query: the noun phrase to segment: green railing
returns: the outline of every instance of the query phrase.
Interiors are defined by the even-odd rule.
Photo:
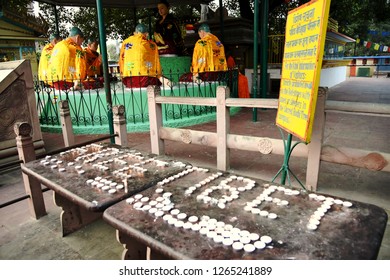
[[[60,90],[46,85],[53,84],[49,81],[43,82],[35,79],[35,91],[37,103],[37,109],[42,130],[45,131],[58,131],[61,129],[59,105],[59,101],[68,100],[73,127],[79,130],[79,133],[97,133],[99,129],[108,126],[107,107],[106,95],[103,87],[97,82],[89,87],[77,91],[72,88]],[[120,77],[115,77],[110,83],[112,105],[124,105],[125,109],[125,114],[129,131],[147,130],[149,122],[149,117],[146,87],[142,88],[128,88],[124,86]],[[206,97],[215,97],[217,86],[224,85],[231,87],[232,97],[238,97],[238,73],[235,68],[218,75],[217,79],[213,79],[213,81],[185,82],[176,82],[169,86],[161,85],[161,95],[165,96]],[[186,105],[165,104],[163,108],[164,121],[170,123],[181,122],[198,117],[203,117],[207,115],[215,115],[215,107]],[[171,80],[179,80],[170,73],[165,76]],[[180,76],[178,72],[174,74]]]

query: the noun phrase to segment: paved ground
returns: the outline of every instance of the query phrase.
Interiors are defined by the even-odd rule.
[[[115,239],[115,230],[102,221],[96,222],[79,231],[64,238],[60,237],[59,208],[52,203],[52,191],[47,191],[45,197],[48,215],[38,220],[32,219],[29,215],[27,203],[25,200],[0,209],[0,259],[120,259],[122,247]],[[390,213],[390,173],[374,171],[328,163],[321,163],[318,192],[378,205]],[[328,113],[325,132],[325,144],[390,153],[390,121],[384,117]],[[350,78],[344,82],[330,89],[328,99],[390,104],[390,78]],[[250,152],[231,150],[231,171],[248,176],[269,180],[276,174],[282,163],[282,156],[254,154]],[[275,124],[275,110],[258,110],[258,122],[252,122],[252,110],[245,109],[231,119],[231,133],[237,134],[280,138],[280,133]],[[216,149],[204,146],[190,145],[166,141],[166,154],[182,160],[187,160],[197,165],[216,167]],[[25,194],[19,169],[6,174],[0,174],[0,204]],[[132,133],[128,136],[129,146],[150,153],[150,139],[148,133]],[[63,146],[62,135],[43,133],[46,151],[50,151]],[[388,222],[378,259],[390,260],[390,231]],[[304,159],[291,158],[290,167],[301,180],[305,180],[306,163]],[[195,130],[216,131],[215,122],[190,127]],[[77,136],[76,143],[92,139],[97,135]]]

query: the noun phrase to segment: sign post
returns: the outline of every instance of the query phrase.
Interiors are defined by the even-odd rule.
[[[292,137],[294,135],[306,143],[310,142],[316,105],[324,49],[330,4],[330,0],[313,0],[289,12],[286,25],[286,33],[279,100],[276,122],[277,125],[289,133],[287,141],[284,146],[285,153],[283,166],[275,176],[273,180],[282,172],[282,184],[284,184],[289,170],[303,187],[302,184],[289,169],[288,163],[293,147],[291,147]]]

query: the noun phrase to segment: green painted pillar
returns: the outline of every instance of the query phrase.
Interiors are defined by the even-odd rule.
[[[261,71],[260,91],[261,95],[262,98],[266,98],[268,89],[267,73],[268,71],[268,23],[269,5],[269,1],[267,0],[262,0],[262,12],[261,19],[262,17],[261,36],[261,57],[260,61],[261,65],[260,71]]]
[[[258,12],[259,6],[259,1],[261,0],[255,0],[254,3],[254,26],[253,47],[253,69],[252,90],[252,98],[257,98],[257,90],[258,92],[257,83],[257,77],[258,57],[258,20],[259,10]],[[253,108],[253,121],[256,122],[257,120],[257,108]]]
[[[112,105],[112,101],[110,85],[110,77],[109,73],[108,62],[106,42],[106,37],[104,21],[104,16],[102,4],[102,0],[96,0],[98,17],[99,31],[100,46],[102,57],[103,70],[104,80],[104,87],[106,96],[107,108],[107,114],[109,125],[109,134],[112,135],[114,134],[113,119]],[[111,137],[111,143],[115,143],[114,137]]]

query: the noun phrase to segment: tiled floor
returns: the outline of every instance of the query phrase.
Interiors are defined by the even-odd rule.
[[[59,260],[76,259],[120,259],[123,247],[115,239],[115,230],[100,220],[64,238],[60,236],[61,226],[59,220],[60,208],[53,204],[52,191],[44,193],[48,215],[36,220],[30,217],[26,199],[11,205],[0,209],[0,259],[20,260],[25,259],[55,259]],[[323,162],[320,169],[318,192],[378,205],[390,213],[390,172],[371,171],[359,168]],[[390,153],[390,123],[387,118],[383,117],[328,113],[325,132],[325,145],[340,146]],[[351,78],[336,87],[331,88],[328,99],[335,100],[380,103],[390,104],[390,79],[382,78]],[[278,156],[263,155],[231,150],[231,171],[252,177],[269,180],[276,174],[282,163],[282,158]],[[231,119],[231,133],[256,136],[281,137],[275,123],[275,110],[258,110],[258,122],[252,122],[252,110],[245,109]],[[181,144],[166,141],[166,154],[198,165],[216,167],[216,149],[203,146]],[[25,194],[19,169],[6,174],[0,174],[0,204]],[[129,145],[142,151],[150,152],[150,139],[148,133],[130,133],[128,137]],[[49,151],[63,146],[62,135],[43,133],[46,150]],[[379,254],[378,259],[390,260],[390,228],[388,223]],[[306,163],[304,159],[292,158],[289,166],[302,181],[305,177]],[[215,131],[215,123],[210,123],[191,127],[198,130]],[[93,139],[97,135],[91,136],[77,136],[77,142]]]

